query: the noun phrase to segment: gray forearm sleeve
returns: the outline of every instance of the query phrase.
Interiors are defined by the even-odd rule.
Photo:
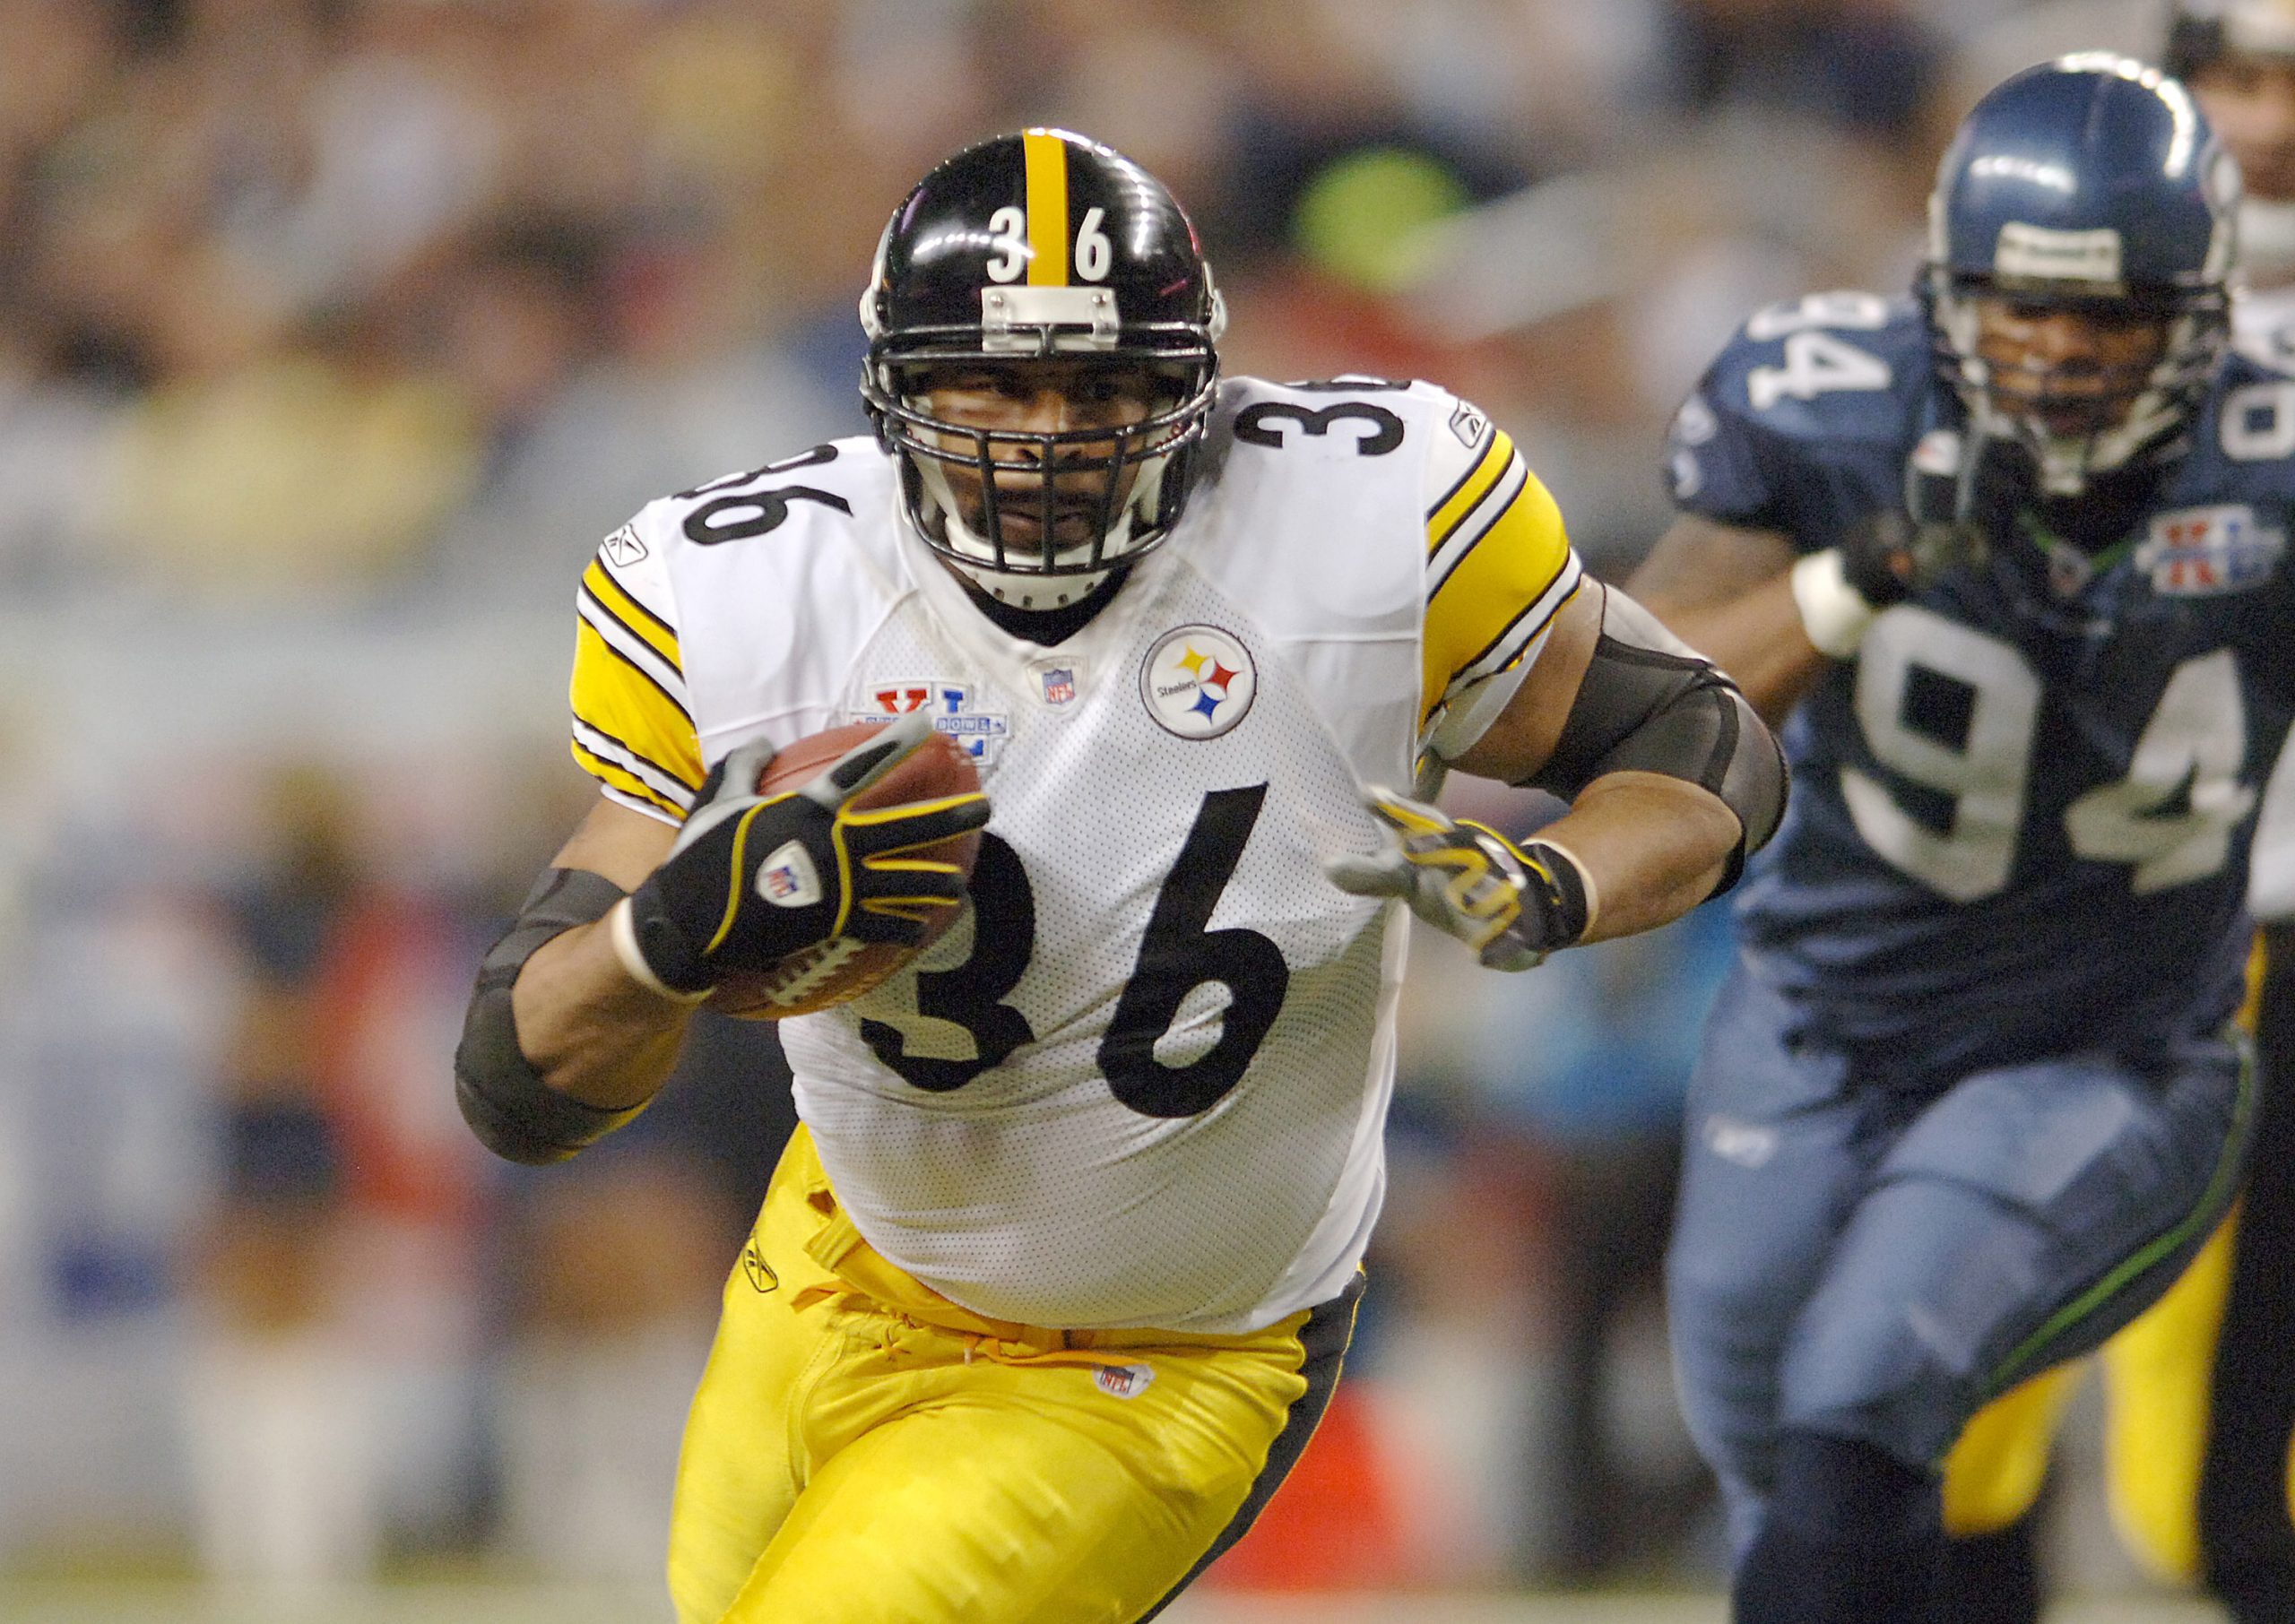
[[[1697,783],[1720,799],[1739,818],[1743,834],[1715,894],[1734,885],[1747,858],[1768,840],[1782,816],[1788,783],[1783,756],[1772,735],[1727,676],[1667,630],[1652,615],[1622,592],[1606,587],[1602,630],[1581,689],[1552,756],[1529,783],[1568,799],[1605,773],[1632,770],[1657,773]]]
[[[535,1165],[561,1162],[636,1116],[643,1106],[612,1110],[590,1105],[549,1086],[519,1047],[512,1007],[512,989],[525,962],[540,946],[567,930],[603,917],[626,894],[610,881],[588,871],[552,868],[537,883],[511,927],[482,959],[455,1062],[457,1102],[467,1124],[486,1147],[509,1161]]]

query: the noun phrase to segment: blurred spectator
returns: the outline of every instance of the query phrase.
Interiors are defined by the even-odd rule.
[[[375,343],[371,329],[330,323],[312,330],[304,344],[275,351],[215,376],[164,384],[123,415],[105,467],[98,527],[134,578],[229,593],[352,592],[395,576],[475,486],[481,453],[470,405],[442,377],[419,373]]]
[[[1911,5],[1884,0],[1671,0],[1665,17],[1667,86],[1675,105],[1694,113],[1734,104],[1814,117],[1860,134],[1887,138],[1919,135],[1935,82],[1946,63],[1945,43]]]
[[[337,789],[316,774],[299,774],[277,784],[281,848],[227,910],[244,977],[215,1104],[222,1151],[219,1196],[197,1248],[195,1289],[208,1324],[190,1390],[188,1415],[202,1567],[215,1577],[279,1582],[364,1576],[375,1568],[381,1540],[372,1401],[351,1356],[325,1334],[342,1267],[345,1145],[329,1108],[319,1028],[320,979],[359,879]]]
[[[282,1582],[356,1577],[373,1571],[389,1542],[428,1541],[468,1515],[475,1161],[453,1136],[439,999],[457,997],[470,950],[450,909],[382,882],[364,853],[350,787],[325,768],[281,769],[264,787],[266,844],[256,869],[225,899],[241,980],[216,1108],[223,1164],[216,1202],[195,1249],[198,1335],[186,1396],[194,1498],[203,1567],[220,1577]]]

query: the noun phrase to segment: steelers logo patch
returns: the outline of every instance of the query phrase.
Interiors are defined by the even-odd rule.
[[[1141,668],[1141,692],[1149,714],[1166,730],[1184,739],[1207,739],[1229,732],[1249,713],[1256,691],[1256,667],[1247,650],[1234,635],[1216,627],[1194,624],[1165,634],[1155,643]]]

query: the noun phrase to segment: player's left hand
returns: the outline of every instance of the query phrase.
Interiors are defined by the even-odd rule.
[[[1550,952],[1577,941],[1589,923],[1585,882],[1572,860],[1551,845],[1536,842],[1519,848],[1495,831],[1470,820],[1454,820],[1435,808],[1375,787],[1366,797],[1366,807],[1391,833],[1394,842],[1375,856],[1344,855],[1326,860],[1326,874],[1343,890],[1362,896],[1400,898],[1423,920],[1475,948],[1485,967],[1519,972],[1539,964]]]
[[[1948,574],[1983,568],[1988,549],[1982,531],[1975,524],[1952,522],[1918,522],[1892,508],[1864,514],[1848,526],[1839,543],[1843,577],[1874,609],[1884,608],[1918,593]]]

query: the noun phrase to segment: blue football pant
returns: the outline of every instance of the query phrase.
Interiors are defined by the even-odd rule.
[[[2051,1364],[2092,1349],[2166,1290],[2221,1217],[2232,1196],[2255,1106],[2251,1070],[2231,1038],[2187,1041],[2141,1063],[2098,1052],[1972,1074],[1939,1093],[1908,1098],[1809,1036],[1796,1008],[1740,965],[1719,998],[1689,1094],[1685,1171],[1668,1266],[1669,1316],[1686,1422],[1728,1498],[1733,1535],[1741,1552],[1758,1531],[1780,1431],[1790,1430],[1870,1443],[1918,1467],[1939,1463],[1969,1418],[1988,1399]]]
[[[2107,1404],[2107,1478],[2114,1522],[2129,1551],[2161,1579],[2204,1582],[2242,1621],[2295,1620],[2295,1517],[2291,1517],[2291,1439],[2295,1439],[2295,1273],[2286,1266],[2295,1248],[2295,925],[2267,928],[2250,972],[2249,1017],[2256,1035],[2261,1098],[2240,1206],[2167,1294],[2106,1346],[2099,1357]],[[2025,1384],[1989,1405],[1969,1424],[1945,1462],[1943,1507],[1947,1531],[1971,1539],[2011,1529],[2031,1511],[2045,1478],[2057,1424],[2082,1370],[2065,1366]],[[1953,1595],[1963,1615],[1973,1597]]]

